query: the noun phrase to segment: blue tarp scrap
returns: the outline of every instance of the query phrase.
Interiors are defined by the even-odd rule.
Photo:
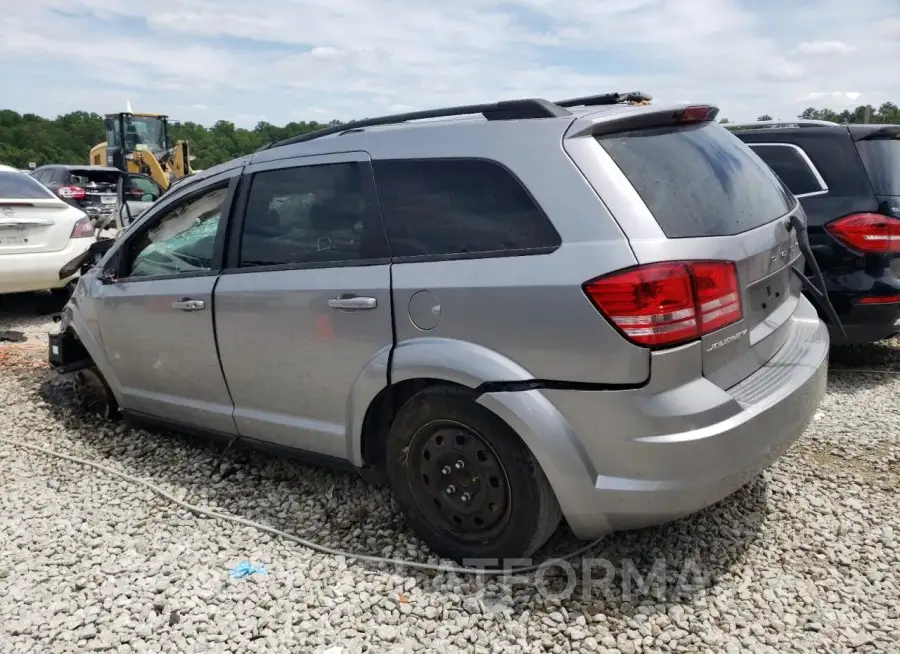
[[[229,571],[231,578],[239,579],[250,576],[254,574],[268,574],[264,565],[260,564],[254,564],[249,561],[243,561]]]

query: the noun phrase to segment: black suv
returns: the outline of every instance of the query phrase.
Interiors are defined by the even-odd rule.
[[[844,326],[846,336],[841,335],[814,297],[809,298],[817,305],[823,320],[829,323],[833,344],[870,343],[900,333],[900,125],[840,124],[821,121],[798,120],[790,122],[772,122],[726,125],[767,163],[801,202],[808,217],[808,230],[812,248],[823,274],[831,302]]]
[[[85,212],[95,223],[112,214],[116,206],[118,180],[124,173],[117,168],[103,166],[54,164],[42,166],[29,173],[63,200]],[[146,175],[130,173],[125,178],[124,193],[125,199],[131,202],[151,203],[156,201],[164,191],[156,182]]]

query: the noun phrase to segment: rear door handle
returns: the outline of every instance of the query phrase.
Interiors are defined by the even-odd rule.
[[[204,301],[187,298],[183,298],[181,301],[172,301],[172,307],[175,309],[189,312],[202,310],[206,307]]]
[[[375,309],[377,305],[377,300],[373,297],[347,296],[333,298],[328,300],[328,306],[333,309],[352,310],[364,310]]]

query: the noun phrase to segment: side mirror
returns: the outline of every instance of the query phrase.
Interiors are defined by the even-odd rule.
[[[86,272],[99,263],[103,256],[115,243],[115,239],[105,238],[100,238],[93,243],[85,252],[66,263],[59,271],[59,279],[62,280],[69,278],[77,272]]]

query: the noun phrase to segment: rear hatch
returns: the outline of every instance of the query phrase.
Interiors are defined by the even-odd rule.
[[[84,214],[57,198],[41,184],[26,174],[0,171],[0,255],[62,251],[68,245],[74,225]]]
[[[84,189],[83,197],[79,192],[76,203],[90,215],[111,213],[115,207],[117,196],[117,183],[121,174],[117,171],[111,170],[85,168],[83,169],[71,169],[69,173],[69,186]]]
[[[879,212],[900,218],[900,126],[887,126],[871,133],[855,143],[879,202]]]
[[[643,112],[639,121],[625,119],[623,128],[608,120],[591,133],[639,195],[652,217],[641,207],[621,212],[608,202],[628,239],[639,265],[676,261],[730,261],[735,266],[691,268],[704,375],[726,390],[756,371],[777,352],[789,336],[789,322],[801,297],[802,288],[797,277],[791,273],[791,264],[802,263],[796,233],[789,228],[789,216],[796,211],[803,218],[802,208],[769,167],[735,136],[713,121],[715,109],[699,120],[671,111]],[[720,304],[731,317],[723,320],[715,312]],[[703,284],[719,285],[704,296]],[[740,311],[728,304],[737,298],[740,302]],[[712,315],[708,330],[700,324]],[[631,207],[641,203],[632,196]],[[628,121],[641,127],[628,129]]]

